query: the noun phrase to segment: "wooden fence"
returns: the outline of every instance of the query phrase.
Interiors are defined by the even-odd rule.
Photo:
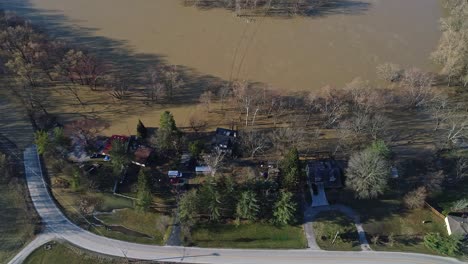
[[[432,211],[432,212],[443,220],[445,220],[445,218],[446,216],[441,213],[429,204],[430,203],[425,202],[425,206]]]

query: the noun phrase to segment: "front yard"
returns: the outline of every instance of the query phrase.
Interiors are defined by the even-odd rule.
[[[227,248],[255,248],[278,249],[299,249],[307,247],[307,242],[303,230],[301,226],[288,226],[280,227],[267,223],[252,223],[250,224],[242,224],[237,226],[233,224],[210,224],[198,225],[193,229],[192,234],[193,246],[204,247]]]
[[[321,249],[327,250],[356,251],[360,250],[360,245],[356,227],[355,226],[353,221],[344,215],[338,212],[323,212],[316,217],[313,223],[314,230],[317,243]]]

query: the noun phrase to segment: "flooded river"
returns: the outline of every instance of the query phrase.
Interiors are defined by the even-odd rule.
[[[313,17],[299,17],[290,19],[272,18],[257,18],[253,21],[236,17],[231,12],[222,9],[204,10],[183,6],[179,0],[0,0],[6,8],[21,4],[23,9],[28,9],[27,16],[41,14],[52,21],[45,21],[86,30],[88,34],[122,42],[131,52],[159,56],[169,63],[185,66],[201,74],[211,75],[225,79],[236,78],[266,83],[277,89],[290,90],[305,90],[316,89],[327,84],[341,85],[357,76],[371,80],[375,78],[375,67],[382,62],[392,62],[407,66],[414,66],[426,69],[434,69],[428,57],[439,39],[438,21],[442,14],[440,0],[351,0],[337,8],[333,8]]]

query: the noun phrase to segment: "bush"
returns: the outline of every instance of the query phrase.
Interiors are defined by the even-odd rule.
[[[428,233],[424,238],[424,245],[428,248],[438,253],[449,256],[457,256],[460,252],[461,241],[460,237],[452,235],[450,236],[443,236],[438,233]]]
[[[427,191],[425,187],[420,187],[406,194],[404,198],[404,203],[407,208],[411,209],[422,208],[427,197]]]

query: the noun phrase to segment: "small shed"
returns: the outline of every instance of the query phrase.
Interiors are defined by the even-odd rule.
[[[196,174],[199,175],[207,175],[211,174],[212,170],[213,169],[209,166],[197,166],[195,169]]]

